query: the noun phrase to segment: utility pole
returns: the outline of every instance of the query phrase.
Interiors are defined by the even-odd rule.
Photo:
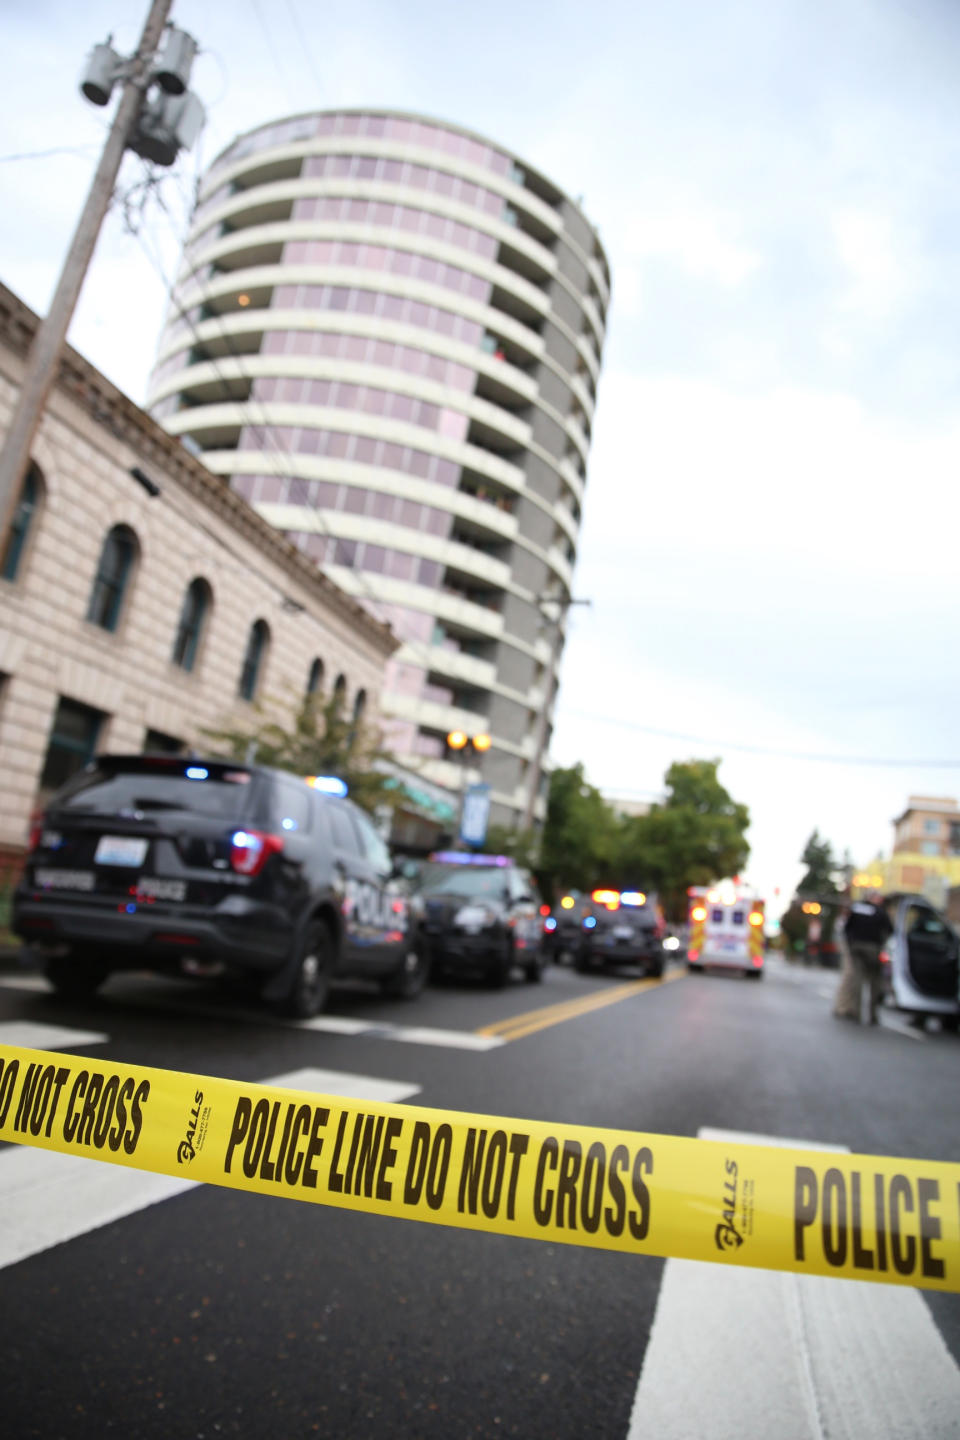
[[[521,832],[532,828],[536,798],[539,787],[542,768],[541,759],[553,697],[558,660],[559,648],[559,644],[552,647],[544,700],[539,713],[530,778],[521,825]],[[547,619],[544,609],[546,604],[560,606],[560,612],[555,623],[559,631],[562,618],[570,607],[578,605],[589,606],[592,602],[588,599],[565,598],[560,596],[542,595],[536,598],[546,625]]]
[[[0,555],[3,549],[29,462],[34,438],[56,376],[66,335],[113,191],[124,152],[128,146],[160,164],[172,164],[179,147],[192,144],[203,122],[203,109],[196,97],[185,88],[196,45],[184,32],[170,29],[162,72],[156,69],[156,58],[173,0],[152,0],[136,53],[128,61],[115,54],[109,44],[94,47],[82,91],[94,104],[107,105],[115,80],[124,80],[119,103],[47,315],[38,328],[29,353],[18,402],[0,457]],[[146,91],[156,81],[163,93],[151,107],[146,104]]]

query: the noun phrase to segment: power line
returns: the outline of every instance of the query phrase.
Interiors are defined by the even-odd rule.
[[[62,155],[70,155],[86,159],[95,147],[96,141],[84,146],[72,147],[58,147],[30,152],[23,152],[0,156],[0,163],[7,163],[25,160],[33,160]]]
[[[960,760],[900,759],[846,755],[834,755],[812,752],[804,752],[747,744],[743,742],[711,739],[644,725],[614,716],[606,716],[565,708],[562,714],[600,724],[608,724],[637,732],[723,750],[731,750],[768,757],[818,763],[901,768],[960,769]]]
[[[287,0],[287,7],[300,41],[301,52],[317,88],[318,94],[322,94],[324,88],[322,80],[314,59],[311,45],[304,28],[296,4],[296,0]]]

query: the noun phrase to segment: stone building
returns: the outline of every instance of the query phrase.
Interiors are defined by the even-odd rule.
[[[386,664],[398,645],[391,630],[350,597],[183,446],[71,349],[67,350],[34,445],[32,462],[0,560],[0,860],[21,854],[38,797],[62,782],[97,751],[210,749],[205,730],[218,727],[255,728],[259,708],[278,720],[292,715],[307,690],[339,691],[348,710],[377,716]],[[0,285],[0,441],[9,423],[36,317],[16,296]]]

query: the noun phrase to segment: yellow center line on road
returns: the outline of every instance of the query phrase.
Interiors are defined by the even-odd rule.
[[[486,1036],[496,1036],[508,1041],[515,1040],[619,1002],[678,979],[685,978],[685,972],[678,970],[669,973],[661,979],[649,978],[626,983],[617,987],[514,1016],[479,1029],[475,1033]]]

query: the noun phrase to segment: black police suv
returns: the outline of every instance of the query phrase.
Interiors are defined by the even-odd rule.
[[[421,871],[411,902],[411,915],[416,925],[417,948],[426,954],[432,973],[480,973],[493,987],[505,986],[515,965],[521,967],[528,981],[540,981],[546,956],[542,946],[542,927],[534,882],[529,873],[515,866],[509,857],[451,851],[434,853]]]
[[[608,966],[629,965],[641,967],[647,975],[658,977],[662,975],[665,961],[663,942],[665,931],[663,916],[654,896],[643,892],[617,892],[597,891],[581,920],[580,939],[575,958],[576,969],[583,972]]]
[[[101,755],[56,793],[35,825],[25,869],[13,901],[12,930],[46,959],[46,975],[56,991],[75,996],[92,993],[112,971],[133,968],[180,975],[245,977],[263,996],[296,1017],[311,1017],[323,1008],[332,979],[349,976],[376,979],[389,994],[412,999],[427,979],[427,959],[409,932],[407,902],[394,881],[390,853],[366,815],[347,799],[325,789],[346,790],[341,781],[313,777],[311,781],[259,765],[164,755]]]

